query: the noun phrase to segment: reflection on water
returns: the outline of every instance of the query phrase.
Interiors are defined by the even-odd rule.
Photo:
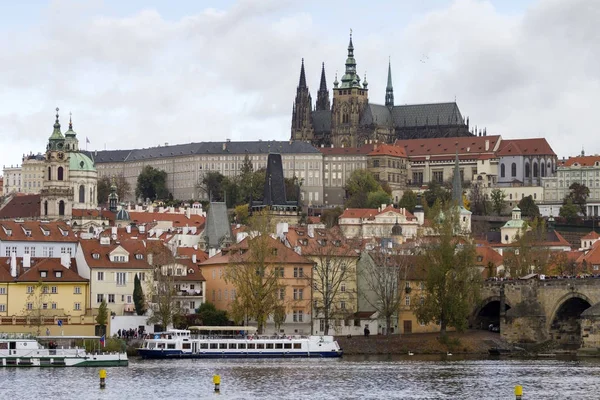
[[[526,399],[552,399],[556,398],[597,399],[600,391],[600,362],[596,360],[566,360],[462,359],[458,356],[445,357],[435,356],[346,356],[342,359],[254,360],[185,360],[153,361],[132,360],[128,368],[108,368],[107,389],[99,390],[98,368],[42,369],[0,368],[0,398],[5,399],[56,399],[190,399],[217,397],[213,392],[212,374],[221,374],[221,399],[245,399],[258,398],[262,400],[287,398],[300,399],[377,399],[381,398],[416,399],[512,399],[515,384],[523,385]]]

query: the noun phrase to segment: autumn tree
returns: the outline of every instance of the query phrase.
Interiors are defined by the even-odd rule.
[[[418,198],[416,193],[411,190],[405,190],[399,202],[399,207],[407,209],[408,211],[412,213],[417,205],[418,203]]]
[[[340,215],[344,212],[343,211],[341,207],[337,207],[333,208],[324,210],[321,216],[321,221],[325,224],[326,228],[331,228],[335,226],[338,226],[339,220]]]
[[[380,317],[385,319],[386,323],[386,334],[391,334],[392,318],[398,314],[403,295],[400,281],[404,273],[407,266],[404,258],[388,254],[385,251],[367,253],[366,252],[361,255],[359,276],[364,284],[364,290],[361,290],[360,295]]]
[[[27,319],[29,327],[34,328],[37,336],[41,335],[42,326],[45,326],[45,317],[49,315],[47,311],[44,307],[44,304],[48,304],[49,300],[48,287],[44,282],[38,281],[34,286],[30,286],[31,289],[28,288],[28,292],[26,306],[23,312]]]
[[[150,288],[152,313],[150,317],[147,321],[150,324],[157,324],[161,325],[163,329],[167,329],[181,314],[181,308],[179,303],[176,298],[177,292],[175,284],[175,275],[177,264],[176,260],[167,247],[159,242],[148,248],[149,255],[148,260],[153,268],[153,284]]]
[[[324,326],[323,335],[328,335],[332,319],[345,318],[355,311],[355,294],[352,288],[356,287],[356,262],[359,255],[354,251],[355,247],[352,242],[346,240],[338,227],[337,229],[317,230],[314,239],[310,240],[309,245],[303,248],[302,254],[315,263],[311,274],[307,274],[306,278],[312,287],[313,299],[313,318],[322,319]]]
[[[490,196],[492,205],[492,209],[496,212],[497,215],[501,215],[505,207],[505,199],[506,195],[503,190],[496,188],[497,189],[493,189]]]
[[[259,333],[262,333],[267,321],[283,303],[280,297],[280,270],[283,266],[281,258],[276,256],[274,248],[274,240],[269,236],[273,230],[272,223],[267,212],[259,212],[252,216],[249,223],[249,230],[257,233],[238,244],[231,247],[230,253],[229,264],[226,268],[224,277],[226,282],[235,285],[236,295],[231,304],[231,315],[234,320],[241,321],[252,319],[257,323]]]
[[[516,234],[513,242],[513,246],[504,250],[503,254],[505,270],[513,277],[520,277],[532,273],[536,273],[543,274],[547,273],[551,258],[551,252],[545,244],[546,230],[545,220],[536,218],[529,224],[525,226]]]
[[[435,236],[420,246],[416,264],[426,272],[426,278],[424,284],[424,296],[422,302],[415,306],[415,313],[419,321],[439,323],[441,333],[445,334],[448,327],[453,327],[460,331],[466,328],[468,317],[479,297],[479,286],[481,275],[475,266],[475,246],[469,237],[460,234],[460,216],[457,207],[444,207],[434,219],[433,231]]]

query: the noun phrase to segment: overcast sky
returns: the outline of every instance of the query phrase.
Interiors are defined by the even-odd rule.
[[[82,149],[89,137],[88,150],[135,148],[195,141],[289,139],[292,107],[302,57],[312,95],[315,100],[321,65],[324,61],[330,91],[336,72],[343,73],[349,32],[352,28],[358,72],[368,77],[370,102],[384,104],[387,62],[391,58],[396,104],[447,102],[456,99],[463,115],[470,117],[471,125],[487,128],[488,135],[499,134],[506,138],[546,137],[559,157],[579,154],[583,146],[587,154],[600,153],[600,50],[600,29],[600,0],[512,0],[332,1],[258,0],[230,1],[67,0],[46,1],[24,0],[4,5],[0,20],[0,94],[0,165],[20,164],[23,153],[43,152],[54,121],[54,110],[58,105],[64,132],[71,111]]]

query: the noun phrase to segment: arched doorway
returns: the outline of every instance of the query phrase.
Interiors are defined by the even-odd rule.
[[[580,316],[582,312],[591,307],[590,303],[584,296],[574,295],[561,302],[556,310],[552,318],[549,330],[550,338],[565,348],[569,348],[576,349],[580,347],[581,343],[581,333]]]
[[[500,302],[500,297],[492,297],[484,300],[476,310],[473,315],[471,326],[475,329],[491,330],[495,332],[500,332],[500,317],[501,313]],[[508,311],[512,307],[505,303],[504,312]]]

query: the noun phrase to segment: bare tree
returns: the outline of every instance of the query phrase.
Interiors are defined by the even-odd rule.
[[[153,324],[160,324],[165,329],[172,324],[177,317],[181,315],[181,308],[176,298],[177,293],[175,285],[175,275],[176,261],[174,257],[168,249],[159,242],[149,250],[151,257],[148,258],[154,270],[154,282],[149,291],[150,291],[152,302],[150,306],[152,313],[147,322]]]
[[[380,250],[379,252],[364,253],[361,257],[361,266],[360,277],[366,284],[367,291],[361,294],[365,300],[386,322],[386,334],[391,334],[392,320],[393,316],[397,314],[403,297],[400,284],[403,277],[405,278],[407,267],[406,257],[401,255],[392,255]]]
[[[314,239],[299,239],[307,240],[308,246],[304,247],[300,246],[303,255],[315,262],[312,273],[306,277],[312,285],[313,301],[313,318],[322,319],[324,324],[324,334],[329,335],[330,323],[331,319],[346,318],[355,311],[356,279],[356,262],[359,256],[354,250],[352,243],[344,238],[339,228],[326,230],[316,230]]]
[[[49,297],[48,292],[48,286],[40,280],[33,286],[29,286],[28,289],[27,302],[24,310],[24,314],[27,318],[29,327],[34,328],[37,336],[41,336],[41,330],[45,323],[44,317],[49,315],[47,310]]]

